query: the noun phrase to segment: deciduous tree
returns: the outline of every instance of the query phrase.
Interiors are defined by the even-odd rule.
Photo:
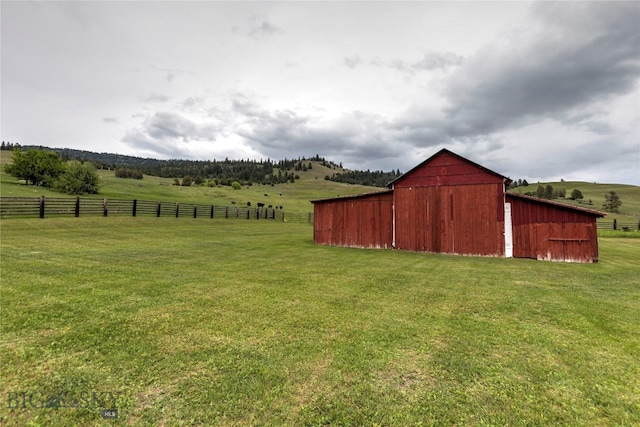
[[[46,187],[51,187],[55,181],[65,170],[65,166],[57,153],[51,151],[30,149],[26,151],[22,151],[16,148],[13,153],[13,162],[9,165],[5,167],[5,171],[11,175],[19,179],[24,179],[26,184],[38,185]]]

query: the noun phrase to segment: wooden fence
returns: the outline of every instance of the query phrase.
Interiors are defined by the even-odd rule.
[[[640,220],[636,223],[632,223],[630,222],[626,223],[618,222],[615,218],[611,221],[597,221],[597,228],[600,230],[612,230],[635,231],[640,231]]]
[[[39,218],[62,217],[99,216],[143,216],[191,218],[258,219],[268,219],[280,221],[301,220],[294,215],[290,218],[286,217],[283,210],[270,207],[260,207],[220,206],[184,203],[135,200],[84,198],[54,198],[41,196],[29,198],[21,197],[0,197],[0,218]]]

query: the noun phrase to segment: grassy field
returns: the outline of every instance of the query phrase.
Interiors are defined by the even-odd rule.
[[[298,172],[301,178],[293,184],[261,185],[255,184],[236,191],[229,186],[207,187],[207,185],[182,187],[173,185],[173,179],[145,175],[143,180],[115,178],[114,171],[98,170],[101,185],[100,194],[83,196],[85,197],[128,199],[206,204],[224,206],[230,206],[234,203],[243,207],[250,201],[254,207],[259,202],[267,205],[282,206],[285,212],[305,213],[314,211],[310,200],[345,195],[357,194],[381,190],[381,188],[339,183],[325,180],[324,177],[340,170],[334,170],[314,162],[312,170]],[[11,162],[12,153],[8,151],[0,151],[0,195],[20,197],[72,197],[44,188],[24,185],[24,181],[20,181],[6,174],[2,166]]]
[[[0,424],[9,426],[108,425],[542,425],[639,425],[640,416],[640,239],[600,238],[600,263],[589,265],[314,246],[311,227],[307,224],[163,218],[69,218],[1,221],[0,389],[5,400],[0,407]],[[102,420],[100,409],[115,406],[118,420]]]

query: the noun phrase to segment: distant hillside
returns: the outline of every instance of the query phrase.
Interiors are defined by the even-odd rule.
[[[318,155],[294,159],[272,160],[268,158],[264,160],[232,160],[227,158],[223,160],[184,160],[180,159],[164,160],[145,158],[109,153],[101,153],[65,148],[52,148],[37,146],[23,146],[22,149],[44,149],[57,152],[65,160],[91,161],[98,169],[114,170],[120,168],[130,168],[138,170],[144,174],[167,178],[181,178],[188,176],[195,178],[224,180],[227,185],[236,180],[244,184],[251,183],[269,184],[274,183],[294,182],[299,173],[305,171],[312,166],[312,161],[332,169],[322,179],[343,183],[382,187],[400,175],[400,171],[351,171],[345,170],[339,165]]]

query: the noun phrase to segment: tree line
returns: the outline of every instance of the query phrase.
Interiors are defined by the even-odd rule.
[[[189,177],[193,179],[212,180],[216,179],[224,185],[236,181],[246,185],[251,184],[273,184],[291,182],[295,182],[296,174],[291,172],[307,170],[311,167],[311,162],[317,162],[328,167],[337,168],[336,164],[318,155],[306,158],[302,157],[295,159],[283,159],[275,162],[269,158],[258,160],[231,160],[227,158],[223,160],[190,160],[176,159],[164,160],[138,157],[109,153],[98,153],[89,151],[66,148],[50,148],[38,146],[29,146],[23,148],[34,149],[42,149],[58,153],[63,160],[74,160],[93,163],[97,169],[120,170],[119,175],[129,178],[140,179],[138,174],[143,174],[167,178],[180,178]]]
[[[368,186],[386,187],[388,183],[392,181],[401,175],[400,170],[387,172],[381,171],[373,171],[368,170],[364,171],[347,171],[334,173],[330,176],[326,174],[325,179],[326,180],[350,184],[356,184]]]
[[[0,151],[12,151],[16,148],[21,148],[21,145],[17,143],[14,144],[14,143],[2,141],[1,145],[0,146]]]
[[[285,183],[294,183],[300,176],[295,172],[306,171],[313,168],[312,162],[316,162],[326,167],[336,170],[342,170],[342,163],[336,163],[317,154],[311,157],[299,157],[295,159],[284,159],[276,161],[269,158],[257,160],[231,160],[227,158],[223,160],[191,160],[177,159],[163,160],[108,153],[102,153],[66,148],[51,148],[39,146],[25,146],[24,149],[41,149],[58,153],[63,161],[76,160],[84,163],[91,162],[96,168],[116,171],[116,175],[124,178],[141,179],[142,174],[183,180],[187,176],[194,183],[207,183],[216,181],[216,185],[229,185],[236,180],[243,185],[261,184],[265,185]],[[331,181],[372,186],[383,186],[400,175],[400,171],[354,171],[338,172],[324,178]]]

